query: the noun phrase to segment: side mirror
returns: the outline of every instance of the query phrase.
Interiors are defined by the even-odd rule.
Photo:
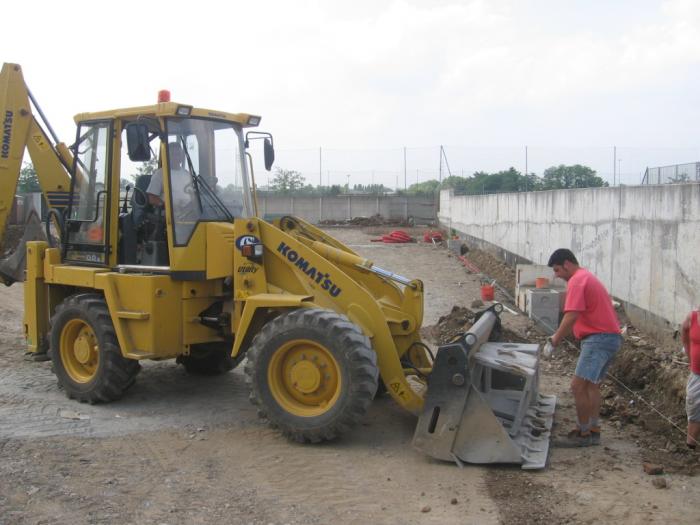
[[[149,146],[148,131],[148,127],[142,123],[135,122],[126,124],[127,146],[129,159],[132,161],[149,161],[151,158],[151,151]]]
[[[265,170],[270,171],[272,166],[274,162],[275,155],[274,148],[270,139],[266,138],[264,141],[264,156]]]

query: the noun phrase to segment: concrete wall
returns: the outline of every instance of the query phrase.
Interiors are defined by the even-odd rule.
[[[453,228],[499,252],[506,258],[544,264],[553,250],[562,247],[570,248],[577,256],[579,262],[597,275],[615,297],[625,302],[628,312],[636,323],[653,323],[657,328],[674,329],[691,308],[700,304],[700,183],[683,184],[566,190],[474,196],[456,196],[450,191],[441,191],[439,220],[444,226]]]
[[[340,221],[347,220],[357,217],[368,217],[378,214],[387,219],[406,219],[412,216],[418,224],[436,221],[437,202],[433,198],[415,197],[389,196],[355,195],[350,194],[333,197],[312,197],[258,196],[259,210],[262,215],[294,214],[312,223],[318,223],[324,220],[333,220]]]

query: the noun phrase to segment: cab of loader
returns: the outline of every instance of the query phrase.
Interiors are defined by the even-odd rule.
[[[121,268],[128,271],[133,265],[168,271],[174,278],[203,278],[204,228],[200,226],[208,222],[232,223],[236,219],[256,215],[245,149],[251,139],[264,137],[266,166],[270,168],[274,154],[269,134],[243,135],[250,121],[259,123],[259,117],[249,117],[243,122],[191,115],[192,107],[178,105],[169,115],[161,108],[174,103],[163,102],[152,109],[144,108],[135,115],[133,110],[113,111],[111,115],[88,114],[76,116],[77,128],[74,169],[65,214],[62,259],[67,263]]]

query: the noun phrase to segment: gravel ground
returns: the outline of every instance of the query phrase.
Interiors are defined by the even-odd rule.
[[[293,445],[259,420],[248,400],[241,367],[219,378],[193,378],[172,362],[147,363],[134,386],[121,401],[105,405],[85,406],[67,399],[57,387],[49,365],[28,360],[23,355],[21,284],[4,290],[0,308],[0,474],[0,524],[71,523],[185,523],[189,524],[240,523],[485,523],[695,523],[694,503],[700,496],[700,488],[688,470],[671,468],[659,476],[646,475],[642,468],[655,434],[631,421],[621,426],[604,422],[604,446],[579,450],[552,449],[549,467],[541,472],[522,471],[515,467],[457,466],[428,459],[410,446],[416,420],[385,395],[376,399],[362,425],[339,441],[318,446]],[[380,266],[425,282],[425,326],[435,324],[456,307],[469,307],[479,295],[479,277],[468,273],[458,259],[441,247],[425,244],[387,244],[370,242],[379,232],[337,227],[331,233]],[[568,362],[552,360],[543,367],[542,391],[556,394],[560,401],[556,419],[560,429],[571,425],[574,405],[567,391],[570,371]],[[504,314],[503,321],[510,332],[525,338],[535,337],[531,323],[521,315]],[[666,489],[656,488],[651,481],[664,478]],[[685,458],[691,467],[698,456]]]

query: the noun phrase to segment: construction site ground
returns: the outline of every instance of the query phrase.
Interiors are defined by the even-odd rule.
[[[606,384],[602,446],[580,449],[551,448],[548,468],[540,471],[522,471],[518,466],[459,466],[430,459],[410,447],[416,418],[405,412],[387,395],[377,397],[363,423],[339,441],[313,446],[291,443],[260,420],[248,400],[242,366],[221,377],[192,377],[174,362],[146,363],[135,384],[122,400],[106,405],[85,405],[69,400],[58,388],[48,362],[35,362],[24,355],[22,285],[2,290],[0,315],[0,524],[214,524],[225,523],[276,524],[375,523],[379,524],[512,523],[698,523],[700,454],[685,451],[683,435],[622,387]],[[445,247],[422,242],[423,229],[405,230],[421,239],[416,244],[385,244],[371,241],[387,229],[331,228],[330,232],[382,267],[425,282],[425,335],[439,342],[469,327],[473,300],[478,299],[481,276],[469,272]],[[682,383],[686,373],[675,343],[658,344],[631,326],[617,367],[612,372],[623,382],[655,403],[655,407],[683,429]],[[568,387],[575,360],[573,348],[561,348],[542,367],[542,392],[558,395],[555,434],[567,431],[576,419]],[[503,313],[505,337],[518,341],[542,342],[543,336],[523,314]],[[466,256],[491,276],[506,281],[510,270],[484,253],[471,251]],[[645,474],[644,462],[660,466],[663,474]],[[501,291],[495,296],[513,308]]]

